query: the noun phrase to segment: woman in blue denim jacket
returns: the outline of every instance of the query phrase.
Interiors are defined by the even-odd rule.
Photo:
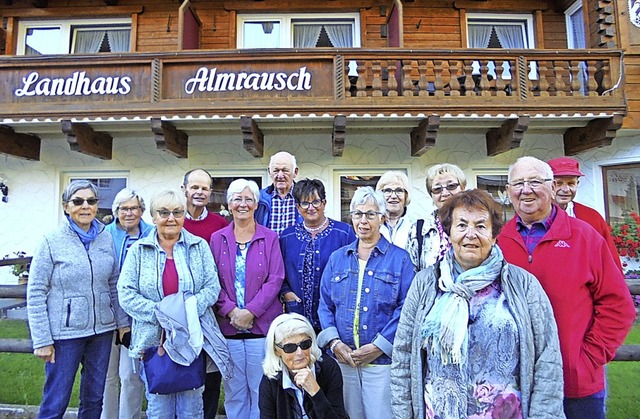
[[[324,184],[318,179],[305,179],[296,183],[293,193],[296,200],[296,206],[299,213],[303,217],[303,221],[285,229],[280,238],[280,245],[285,267],[285,278],[281,291],[282,298],[287,312],[300,314],[308,318],[317,334],[321,329],[318,313],[318,309],[320,297],[320,283],[322,274],[330,256],[334,251],[354,241],[356,237],[352,228],[349,224],[331,219],[324,214],[326,203],[326,194]]]
[[[322,276],[319,314],[322,330],[318,337],[319,346],[328,348],[338,361],[342,372],[345,407],[350,417],[357,418],[391,417],[390,366],[394,339],[402,307],[414,275],[413,266],[407,251],[389,243],[379,232],[386,213],[386,202],[381,192],[366,187],[357,189],[350,204],[351,217],[358,240],[335,251],[330,258]]]

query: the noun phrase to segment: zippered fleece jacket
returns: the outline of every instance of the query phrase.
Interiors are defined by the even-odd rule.
[[[116,285],[119,272],[112,237],[101,224],[99,234],[90,244],[88,252],[65,218],[62,226],[46,235],[35,252],[32,260],[27,290],[27,304],[29,324],[34,349],[51,345],[57,340],[80,338],[108,332],[129,325],[128,317],[118,304]]]
[[[558,328],[563,364],[565,397],[576,398],[592,395],[604,389],[605,383],[604,365],[613,359],[617,349],[623,342],[635,318],[635,309],[622,273],[615,263],[604,239],[597,231],[583,221],[572,217],[558,208],[556,217],[551,227],[530,255],[516,226],[516,216],[505,225],[498,237],[498,242],[507,261],[523,268],[537,277],[551,301]]]

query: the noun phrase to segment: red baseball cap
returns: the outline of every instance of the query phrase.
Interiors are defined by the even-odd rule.
[[[550,159],[547,163],[551,166],[554,176],[585,176],[579,169],[579,162],[575,160],[568,157],[559,157],[561,158]]]

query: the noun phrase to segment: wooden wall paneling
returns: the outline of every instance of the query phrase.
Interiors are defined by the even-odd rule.
[[[535,38],[536,48],[539,49],[545,49],[544,34],[544,30],[542,14],[542,10],[536,10],[534,13]]]
[[[366,9],[362,8],[359,10],[360,18],[360,26],[361,36],[360,34],[361,42],[361,47],[364,48],[370,48],[369,42],[368,42],[366,26],[367,26],[367,20]]]
[[[73,6],[38,8],[23,8],[7,9],[2,11],[2,16],[7,17],[16,17],[24,19],[37,18],[65,18],[100,17],[129,16],[136,13],[142,13],[145,7],[141,5],[129,6],[95,6],[75,5]]]
[[[237,20],[237,13],[234,11],[229,11],[229,32],[228,43],[229,41],[228,48],[231,49],[235,49],[237,44],[238,35]]]
[[[468,48],[468,41],[467,43],[468,37],[466,21],[466,9],[460,9],[459,12],[459,24],[461,36],[460,43],[460,48]]]
[[[18,35],[17,18],[13,17],[7,17],[7,24],[5,44],[5,55],[16,55],[17,39]]]

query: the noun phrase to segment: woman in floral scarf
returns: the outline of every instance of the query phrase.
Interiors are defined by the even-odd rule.
[[[535,277],[523,270],[506,262],[495,240],[503,224],[500,208],[488,193],[477,189],[460,193],[449,199],[437,213],[450,240],[451,248],[440,263],[419,273],[415,278],[405,301],[395,339],[391,373],[392,408],[395,417],[410,418],[494,418],[563,417],[563,378],[557,330],[549,300]]]

